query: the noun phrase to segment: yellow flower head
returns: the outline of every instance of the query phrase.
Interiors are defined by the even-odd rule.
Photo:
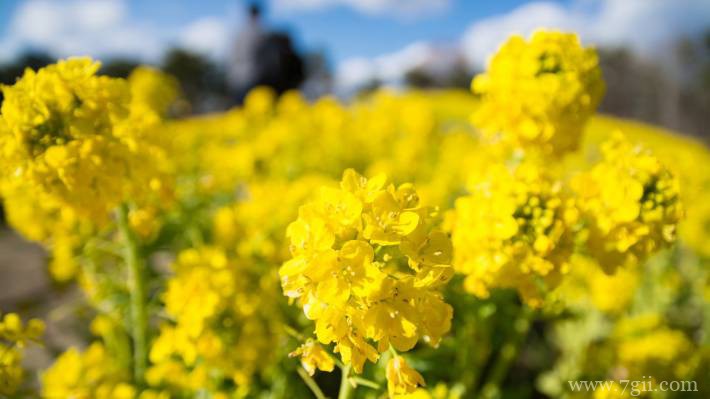
[[[145,108],[145,111],[149,111],[161,116],[167,113],[168,109],[177,97],[179,92],[177,79],[151,67],[141,66],[132,71],[128,79],[128,83],[131,91],[131,107],[138,108]]]
[[[302,365],[309,375],[314,375],[316,369],[328,372],[333,371],[335,365],[335,361],[327,351],[319,344],[311,339],[308,339],[306,342],[294,351],[289,354],[289,357],[300,356]]]
[[[611,272],[624,263],[641,261],[654,252],[668,246],[675,241],[676,226],[684,214],[679,197],[679,182],[663,165],[657,158],[644,148],[630,143],[622,134],[616,134],[613,138],[602,145],[603,159],[589,171],[577,177],[572,184],[580,199],[580,205],[585,216],[590,222],[588,244],[590,252],[607,272]]]
[[[692,369],[691,365],[694,361],[694,355],[700,355],[694,352],[694,347],[692,342],[683,331],[671,328],[666,325],[662,316],[656,313],[645,313],[621,319],[615,326],[612,336],[613,352],[617,363],[616,367],[624,367],[632,377],[649,376],[660,379],[683,378],[687,377],[686,373]]]
[[[352,170],[346,170],[339,188],[323,187],[314,201],[301,207],[298,219],[289,225],[287,233],[291,243],[292,259],[285,262],[279,271],[285,295],[298,300],[308,318],[315,321],[317,339],[324,344],[334,343],[344,363],[353,365],[354,371],[361,372],[366,359],[374,362],[390,344],[400,351],[410,350],[421,337],[435,346],[450,327],[452,308],[444,302],[438,288],[448,281],[453,273],[450,264],[452,248],[447,235],[433,228],[434,210],[420,205],[418,195],[411,184],[387,185],[384,175],[367,180]]]
[[[465,286],[468,291],[480,297],[488,297],[490,288],[502,287],[516,288],[529,305],[540,305],[545,292],[558,284],[561,276],[567,272],[569,260],[574,248],[574,225],[577,221],[578,213],[572,200],[563,192],[560,184],[545,174],[541,166],[530,162],[524,162],[512,168],[501,164],[491,164],[479,174],[472,177],[470,184],[470,195],[462,197],[456,201],[452,224],[452,235],[455,251],[454,265],[457,271],[466,275]]]
[[[41,377],[42,383],[42,398],[108,399],[119,398],[133,398],[135,394],[135,388],[128,383],[130,379],[128,369],[124,367],[112,357],[101,343],[95,342],[88,347],[83,353],[74,348],[70,348],[59,356],[51,367],[44,372]]]
[[[475,125],[488,135],[500,135],[503,141],[523,148],[536,148],[547,154],[559,154],[576,149],[586,121],[594,112],[605,90],[595,50],[581,46],[578,37],[574,34],[540,30],[534,33],[529,40],[517,35],[511,36],[493,57],[485,73],[476,77],[472,82],[472,91],[481,97],[481,104],[472,117]]]
[[[390,398],[398,397],[396,396],[413,393],[417,388],[419,386],[426,386],[425,382],[422,376],[415,370],[409,366],[404,358],[400,356],[395,356],[387,362],[386,374],[388,391]]]
[[[105,217],[108,211],[137,192],[144,191],[155,168],[146,158],[151,157],[137,139],[143,126],[131,115],[129,87],[124,80],[95,75],[101,65],[87,58],[73,58],[47,67],[35,72],[28,69],[15,85],[2,87],[5,98],[1,108],[0,123],[0,145],[0,172],[35,195],[45,195],[46,199],[58,206],[70,207],[82,215]]]
[[[168,280],[164,298],[166,312],[175,321],[164,323],[150,350],[150,359],[153,364],[148,373],[148,378],[155,384],[166,385],[194,392],[204,389],[215,391],[225,382],[235,384],[242,388],[247,387],[253,375],[268,366],[270,357],[274,350],[278,317],[270,302],[268,292],[278,292],[277,284],[266,285],[267,278],[256,273],[246,264],[236,262],[224,249],[206,246],[182,251],[173,266],[176,274]],[[208,375],[218,375],[221,377],[208,379]]]

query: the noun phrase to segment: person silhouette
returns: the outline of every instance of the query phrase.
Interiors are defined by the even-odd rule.
[[[272,88],[279,94],[291,89],[298,88],[305,78],[305,71],[303,59],[295,50],[290,35],[284,32],[267,32],[263,27],[261,21],[261,8],[255,4],[250,4],[248,11],[249,19],[237,36],[228,68],[228,82],[236,103],[241,104],[249,90],[257,86],[267,86]]]

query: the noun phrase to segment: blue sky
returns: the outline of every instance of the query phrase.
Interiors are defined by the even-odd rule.
[[[397,50],[412,42],[425,40],[442,41],[455,41],[473,21],[489,16],[505,13],[524,3],[524,0],[473,1],[453,0],[449,1],[433,1],[430,10],[422,5],[422,11],[400,11],[396,7],[384,8],[379,11],[364,11],[347,3],[319,6],[283,7],[277,2],[262,2],[266,5],[268,24],[294,32],[300,46],[327,49],[332,61],[336,63],[351,57],[372,57]],[[144,26],[150,26],[168,41],[196,20],[208,17],[230,19],[228,28],[233,29],[242,21],[243,0],[202,0],[198,1],[174,0],[125,0],[126,18]],[[1,0],[0,5],[0,36],[12,35],[13,19],[23,6],[27,7],[33,1],[13,0]],[[72,3],[72,1],[53,0],[58,3]]]
[[[560,0],[556,1],[482,0],[263,0],[267,10],[266,24],[292,32],[300,48],[307,50],[324,50],[334,69],[338,85],[354,85],[373,78],[388,82],[398,80],[408,68],[445,59],[463,59],[473,68],[481,68],[490,54],[512,33],[528,34],[539,27],[576,31],[586,44],[624,46],[645,55],[661,55],[665,45],[682,35],[692,35],[710,27],[710,0]],[[137,57],[146,62],[157,62],[168,47],[176,45],[199,51],[218,60],[224,60],[235,33],[244,19],[245,0],[0,0],[0,61],[10,59],[28,48],[45,49],[57,56],[90,55],[101,59],[119,55]]]
[[[523,0],[476,1],[460,0],[451,2],[448,8],[434,11],[427,16],[419,15],[411,16],[392,14],[377,15],[365,14],[345,6],[337,6],[318,10],[284,13],[277,13],[273,18],[275,23],[291,27],[307,45],[325,47],[329,50],[334,61],[338,62],[351,57],[372,57],[398,50],[413,42],[426,40],[444,42],[452,42],[457,40],[468,26],[474,21],[488,16],[505,13],[524,3]]]

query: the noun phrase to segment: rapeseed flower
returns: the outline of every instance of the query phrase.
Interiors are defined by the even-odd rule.
[[[389,396],[392,398],[405,394],[410,394],[416,391],[417,387],[426,385],[422,376],[417,371],[410,367],[404,358],[400,356],[393,356],[388,362],[386,370],[387,384]]]
[[[546,174],[540,165],[530,162],[524,162],[516,166],[510,167],[499,163],[490,165],[480,173],[474,175],[469,183],[470,194],[456,199],[455,210],[449,215],[455,252],[454,267],[466,276],[464,287],[478,297],[488,297],[491,288],[515,288],[527,303],[533,306],[540,306],[546,292],[557,285],[564,274],[568,272],[570,258],[574,251],[575,228],[579,215],[573,199],[566,193],[561,184]]]
[[[401,351],[410,350],[421,337],[436,346],[443,335],[449,330],[452,310],[437,290],[451,278],[451,244],[446,234],[434,228],[435,210],[421,206],[416,192],[411,184],[388,185],[384,175],[366,179],[352,170],[345,170],[339,188],[323,187],[314,201],[301,207],[298,219],[289,225],[287,232],[290,241],[293,258],[284,263],[279,271],[285,296],[298,300],[308,318],[315,321],[316,338],[323,344],[335,343],[335,349],[345,364],[352,364],[354,371],[361,373],[366,359],[375,362],[390,345]]]
[[[538,30],[527,40],[521,36],[513,35],[501,47],[491,60],[485,73],[475,77],[471,85],[472,91],[481,97],[481,103],[472,116],[473,123],[488,136],[499,136],[502,141],[516,147],[539,150],[547,154],[559,155],[577,148],[586,121],[594,112],[604,93],[604,85],[595,49],[582,47],[576,34]]]
[[[602,145],[602,159],[589,171],[578,176],[573,180],[572,185],[579,198],[580,207],[589,223],[588,247],[590,253],[607,272],[612,272],[619,266],[629,263],[640,262],[653,253],[675,242],[677,226],[683,215],[683,210],[679,196],[679,182],[671,172],[652,154],[642,147],[631,143],[622,134],[617,134]]]

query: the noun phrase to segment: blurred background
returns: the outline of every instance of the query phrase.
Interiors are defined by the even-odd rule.
[[[150,0],[0,0],[0,83],[12,83],[26,67],[36,68],[62,57],[87,54],[102,61],[104,74],[125,77],[136,64],[152,64],[178,77],[186,96],[185,114],[222,110],[239,103],[248,89],[258,84],[267,84],[281,91],[298,87],[310,98],[332,93],[344,98],[382,86],[403,87],[467,87],[473,75],[484,68],[487,58],[511,32],[527,34],[537,27],[559,28],[578,32],[585,43],[597,46],[608,89],[601,112],[637,119],[708,139],[707,112],[710,108],[710,1],[704,0],[573,0],[549,2],[513,0],[483,1],[447,0]]]

